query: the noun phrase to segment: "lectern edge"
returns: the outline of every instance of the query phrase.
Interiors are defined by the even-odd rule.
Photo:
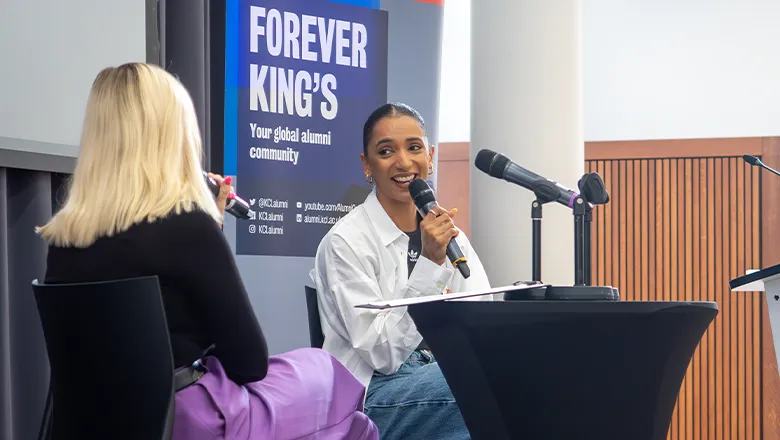
[[[780,364],[780,347],[778,347],[778,335],[780,335],[780,263],[730,280],[729,285],[730,289],[734,292],[763,292],[765,296],[767,304],[767,309],[769,317],[772,336],[778,363]]]

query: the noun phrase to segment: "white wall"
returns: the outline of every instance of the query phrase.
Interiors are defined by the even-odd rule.
[[[780,135],[780,28],[777,24],[780,16],[780,0],[583,0],[584,126],[586,140],[615,140],[759,136]]]
[[[780,25],[780,0],[582,0],[583,20],[583,55],[584,133],[586,141],[761,136],[780,136]],[[445,7],[443,62],[439,137],[441,141],[470,141],[469,70],[470,0],[448,0]]]
[[[145,1],[141,0],[28,0],[20,1],[2,0],[0,7],[0,130],[0,148],[14,148],[14,139],[51,143],[64,154],[76,154],[74,147],[78,145],[86,101],[91,84],[98,72],[104,67],[131,61],[146,61]],[[23,145],[36,145],[28,142]]]

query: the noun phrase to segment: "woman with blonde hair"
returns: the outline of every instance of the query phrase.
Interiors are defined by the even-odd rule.
[[[102,70],[94,81],[87,105],[79,159],[71,181],[68,196],[61,210],[37,231],[49,244],[45,282],[51,284],[101,281],[155,275],[159,277],[177,370],[191,369],[192,383],[177,391],[173,439],[284,439],[317,438],[377,439],[376,427],[362,412],[365,387],[335,359],[322,350],[305,348],[269,357],[264,335],[253,311],[229,247],[220,229],[226,201],[232,193],[229,179],[211,175],[221,186],[216,201],[204,180],[199,130],[192,101],[184,87],[168,73],[153,65],[133,63]]]

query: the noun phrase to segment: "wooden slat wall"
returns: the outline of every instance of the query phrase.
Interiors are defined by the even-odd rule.
[[[762,327],[763,303],[760,295],[729,292],[728,281],[750,269],[761,269],[761,180],[758,168],[747,166],[740,156],[722,157],[649,158],[586,160],[586,170],[602,175],[614,203],[595,210],[593,222],[592,276],[593,284],[618,286],[623,300],[716,301],[721,309],[718,317],[705,334],[692,360],[680,391],[668,438],[673,440],[728,439],[762,439]]]

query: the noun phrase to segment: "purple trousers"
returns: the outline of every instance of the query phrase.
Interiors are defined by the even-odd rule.
[[[260,381],[240,386],[231,381],[216,358],[208,357],[203,360],[208,372],[196,383],[176,393],[173,440],[240,440],[261,439],[266,440],[313,439],[378,440],[378,431],[373,422],[362,412],[365,387],[338,361],[322,350],[305,348],[270,357],[267,377]]]

